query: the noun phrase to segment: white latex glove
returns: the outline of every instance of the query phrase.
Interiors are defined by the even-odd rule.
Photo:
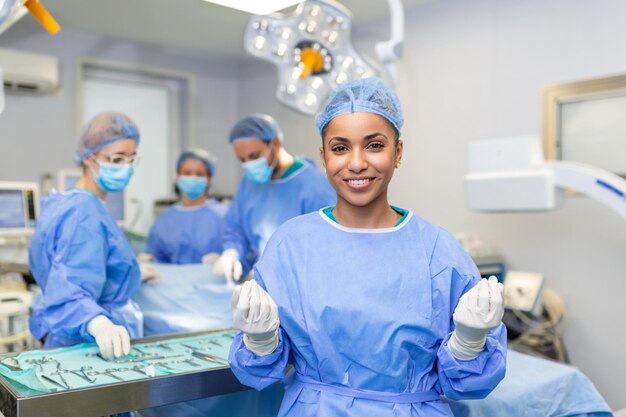
[[[457,359],[468,360],[477,357],[484,348],[487,332],[500,324],[504,313],[503,298],[503,287],[494,275],[489,280],[483,279],[462,296],[453,314],[453,318],[456,328],[449,341],[448,346],[451,352]]]
[[[220,254],[213,252],[212,252],[205,255],[201,258],[201,263],[206,265],[215,264],[220,257]]]
[[[234,327],[244,332],[244,342],[248,349],[260,356],[268,355],[274,351],[278,345],[278,335],[277,331],[280,324],[277,305],[268,293],[260,287],[256,281],[247,281],[243,284],[235,288],[232,298],[232,307]]]
[[[141,263],[150,263],[154,262],[154,257],[152,254],[144,252],[142,252],[137,255],[137,261]]]
[[[107,317],[100,315],[91,320],[87,326],[87,331],[95,338],[101,354],[105,359],[110,360],[116,357],[120,357],[124,355],[128,355],[130,351],[130,339],[129,334],[125,327],[113,324]]]
[[[139,264],[141,275],[141,282],[145,282],[150,284],[156,282],[157,278],[160,276],[160,272],[152,265],[148,263],[140,262]]]
[[[214,274],[227,277],[227,282],[238,281],[240,280],[242,273],[242,267],[237,250],[233,249],[226,249],[215,263],[213,269]]]

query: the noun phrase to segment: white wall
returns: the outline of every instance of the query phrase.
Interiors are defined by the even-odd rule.
[[[185,72],[194,76],[196,82],[192,100],[194,113],[190,130],[198,146],[205,147],[218,157],[220,162],[217,175],[213,183],[215,191],[233,193],[238,182],[238,173],[234,157],[227,140],[228,131],[237,118],[237,84],[236,63],[189,52],[148,46],[106,38],[65,28],[52,38],[32,19],[23,19],[0,37],[0,47],[58,56],[61,62],[62,91],[57,95],[31,95],[6,93],[6,110],[0,117],[0,180],[20,180],[39,181],[42,174],[48,172],[54,174],[60,168],[73,166],[73,152],[78,135],[76,106],[77,82],[77,73],[81,58],[94,58],[131,65],[137,65]],[[163,167],[173,170],[174,166]]]
[[[561,210],[549,213],[494,215],[471,213],[466,209],[462,179],[466,169],[467,144],[473,139],[541,133],[541,85],[626,72],[626,2],[618,0],[471,0],[440,0],[407,12],[405,55],[399,67],[400,78],[397,90],[403,103],[406,121],[404,130],[405,152],[403,163],[392,185],[391,200],[455,232],[473,231],[496,245],[511,269],[545,272],[549,285],[563,297],[568,309],[568,315],[564,324],[565,338],[573,363],[589,376],[613,408],[626,407],[626,364],[623,347],[626,343],[626,315],[623,308],[626,291],[626,223],[609,209],[585,198],[569,199]],[[278,117],[285,128],[288,148],[314,154],[320,143],[312,120],[285,109],[269,98],[276,85],[273,69],[263,62],[245,71],[239,94],[239,108],[251,111],[264,109]],[[372,39],[388,38],[387,22],[363,26],[355,35],[355,42],[364,52],[371,49]]]

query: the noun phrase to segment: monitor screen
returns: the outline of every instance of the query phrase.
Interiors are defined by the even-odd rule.
[[[0,182],[0,237],[28,235],[33,232],[37,215],[38,207],[38,185],[35,183],[23,182]]]
[[[25,228],[27,225],[27,217],[25,213],[24,195],[21,189],[4,190],[0,189],[0,228]]]

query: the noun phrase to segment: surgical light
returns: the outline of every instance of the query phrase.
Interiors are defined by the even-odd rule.
[[[309,115],[315,114],[333,89],[338,85],[354,79],[370,77],[379,73],[353,47],[350,39],[352,16],[351,12],[340,4],[332,0],[308,0],[299,4],[295,11],[289,14],[258,15],[251,18],[248,24],[245,35],[245,49],[251,55],[273,63],[277,66],[279,83],[276,90],[276,98],[284,104],[302,113]],[[393,33],[391,42],[378,42],[376,48],[380,61],[384,65],[391,82],[395,82],[395,72],[391,70],[391,63],[401,55],[403,24],[403,10],[400,0],[388,0],[392,16]]]
[[[205,0],[205,1],[227,7],[243,11],[248,13],[260,15],[270,14],[296,4],[300,1],[298,0],[242,0]]]
[[[4,32],[10,26],[22,17],[26,12],[27,9],[52,36],[60,30],[60,26],[56,21],[47,11],[44,6],[40,3],[40,0],[0,0],[0,33]]]

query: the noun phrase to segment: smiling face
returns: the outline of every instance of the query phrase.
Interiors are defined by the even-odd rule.
[[[364,207],[379,203],[387,204],[387,190],[395,169],[401,159],[403,144],[397,137],[396,131],[388,121],[377,114],[361,112],[338,115],[332,119],[324,129],[323,146],[320,150],[329,182],[336,191],[338,205],[345,204],[358,207]]]

